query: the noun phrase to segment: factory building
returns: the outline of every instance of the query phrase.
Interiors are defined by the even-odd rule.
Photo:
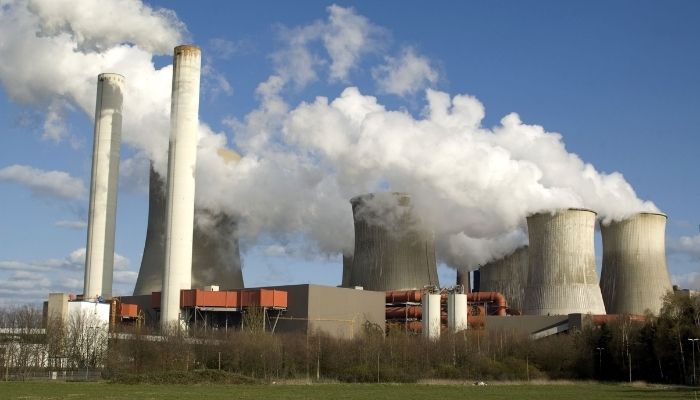
[[[517,249],[512,253],[500,259],[487,263],[479,269],[480,273],[480,285],[479,290],[489,292],[500,292],[506,297],[510,309],[514,312],[519,313],[522,311],[523,299],[527,282],[528,264],[529,260],[528,247],[524,246]]]
[[[667,218],[664,214],[652,213],[640,213],[621,221],[614,221],[608,224],[600,223],[603,245],[603,262],[600,285],[607,311],[611,314],[632,314],[641,315],[648,311],[658,315],[663,302],[661,298],[673,289],[667,268],[665,250],[665,227]]]
[[[606,314],[595,268],[594,233],[596,215],[593,211],[581,209],[566,209],[553,214],[541,213],[527,217],[529,242],[528,277],[523,302],[523,313],[530,315],[563,315],[577,313]]]
[[[410,196],[404,193],[376,193],[358,196],[351,199],[355,233],[355,247],[348,287],[359,286],[369,290],[377,290],[381,291],[420,288],[427,286],[438,286],[437,266],[434,243],[434,234],[422,224],[421,219],[415,215]]]

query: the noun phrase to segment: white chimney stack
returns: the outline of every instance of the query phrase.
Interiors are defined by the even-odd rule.
[[[198,134],[198,118],[201,60],[201,52],[198,47],[190,45],[176,46],[174,52],[171,109],[171,128],[169,148],[166,198],[165,264],[162,289],[161,308],[161,324],[165,327],[169,324],[180,321],[180,289],[191,289],[192,252],[195,191],[195,176]]]
[[[122,122],[122,111],[124,76],[112,73],[105,73],[98,76],[94,132],[93,158],[88,219],[84,287],[83,294],[86,299],[92,299],[97,297],[112,298],[112,286],[118,179]]]

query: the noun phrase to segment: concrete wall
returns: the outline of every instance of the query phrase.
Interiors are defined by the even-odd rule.
[[[596,214],[590,210],[568,209],[552,214],[543,213],[533,215],[527,218],[529,241],[528,279],[523,304],[523,313],[531,315],[563,315],[577,313],[605,314],[605,310],[595,268],[594,231]]]
[[[490,291],[499,292],[505,296],[510,309],[518,310],[522,310],[523,299],[525,290],[527,283],[528,259],[528,248],[525,246],[518,249],[503,258],[488,263],[480,268],[480,291],[488,292]]]
[[[345,338],[349,339],[361,334],[364,330],[366,321],[384,330],[385,320],[385,293],[372,291],[308,284],[301,285],[277,286],[268,288],[288,291],[288,310],[278,322],[276,332],[289,332],[310,333],[319,331],[338,338]]]
[[[400,193],[378,193],[359,196],[351,200],[354,220],[355,238],[355,248],[349,287],[361,286],[368,290],[376,290],[380,291],[421,288],[427,285],[439,286],[434,243],[434,234],[423,226],[420,220],[414,213],[409,195]]]
[[[665,234],[666,216],[662,214],[648,213],[641,213],[621,221],[616,221],[606,225],[601,223],[601,231],[603,242],[603,262],[600,285],[608,314],[643,314],[647,311],[658,314],[663,303],[662,297],[672,289],[666,262],[665,247]]]

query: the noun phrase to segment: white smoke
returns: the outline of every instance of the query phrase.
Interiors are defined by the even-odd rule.
[[[515,113],[508,115],[493,129],[483,128],[484,107],[476,98],[465,95],[450,96],[446,93],[430,90],[426,92],[427,103],[423,115],[417,118],[405,111],[388,110],[374,97],[362,94],[356,87],[346,88],[334,101],[321,97],[310,103],[303,103],[281,116],[276,114],[274,124],[267,124],[265,98],[259,110],[253,112],[247,126],[238,127],[237,138],[241,147],[249,150],[232,173],[230,185],[212,185],[218,192],[208,194],[209,201],[222,200],[219,207],[242,217],[244,232],[249,235],[265,232],[302,232],[327,253],[352,250],[352,217],[348,200],[358,194],[380,191],[410,192],[417,211],[435,232],[441,258],[449,263],[475,266],[507,253],[525,242],[525,216],[538,212],[582,206],[596,210],[603,219],[618,219],[639,211],[656,211],[654,204],[639,200],[631,187],[619,173],[604,174],[566,150],[561,135],[545,131],[541,126],[524,124]],[[262,137],[254,134],[260,126],[282,126]],[[247,199],[239,202],[224,199]]]
[[[320,251],[329,254],[353,250],[353,236],[350,198],[368,192],[395,191],[411,193],[416,210],[435,232],[441,259],[453,265],[475,266],[506,253],[524,243],[524,217],[535,212],[572,207],[592,208],[604,219],[619,219],[638,211],[658,211],[652,203],[641,201],[620,173],[604,174],[566,150],[561,135],[521,122],[517,114],[507,114],[495,128],[482,127],[485,107],[471,95],[452,95],[431,89],[425,91],[425,110],[419,117],[403,110],[390,110],[355,87],[347,87],[335,100],[322,97],[292,107],[282,97],[290,83],[299,88],[319,78],[318,70],[326,68],[328,82],[348,81],[362,58],[384,46],[384,31],[350,8],[330,6],[328,19],[285,31],[286,44],[273,55],[274,73],[257,88],[260,106],[241,120],[229,119],[235,135],[234,142],[244,155],[238,163],[224,162],[217,150],[226,146],[226,137],[201,123],[197,178],[197,206],[238,216],[241,236],[252,241],[260,237],[304,237]],[[126,76],[123,140],[141,155],[153,160],[158,171],[164,172],[168,141],[172,66],[154,67],[153,56],[170,53],[186,34],[184,26],[171,11],[153,9],[133,1],[86,2],[78,6],[45,1],[16,1],[3,2],[0,11],[0,48],[5,59],[0,65],[0,83],[15,101],[50,108],[45,136],[57,141],[67,136],[59,111],[74,106],[92,116],[97,73],[115,71]],[[374,67],[378,90],[406,96],[439,80],[431,62],[413,50],[402,54],[385,57],[385,65]],[[224,94],[232,90],[216,71],[205,69]],[[112,10],[123,23],[103,24],[108,19],[88,18]],[[400,61],[409,56],[414,66],[404,71]],[[324,52],[312,51],[312,46],[322,46]]]

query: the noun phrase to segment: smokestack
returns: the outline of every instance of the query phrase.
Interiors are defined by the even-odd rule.
[[[471,293],[470,270],[466,267],[459,267],[456,271],[456,285],[462,285],[465,293]]]
[[[349,286],[361,286],[368,290],[380,291],[423,288],[425,286],[439,286],[434,245],[434,234],[423,227],[418,219],[414,214],[409,195],[402,193],[378,193],[358,196],[351,200],[353,212],[355,232],[355,249]]]
[[[528,246],[519,248],[509,255],[500,259],[490,262],[480,268],[480,290],[486,292],[499,292],[503,294],[507,300],[509,308],[516,310],[522,310],[522,304],[525,288],[527,284],[528,258]]]
[[[580,209],[561,210],[555,214],[542,213],[533,215],[527,218],[529,241],[528,282],[523,302],[523,313],[533,315],[564,315],[572,313],[580,313],[605,314],[605,310],[595,268],[594,235],[596,212]]]
[[[162,288],[161,311],[161,324],[165,325],[180,320],[179,294],[181,289],[191,289],[193,227],[194,221],[195,177],[198,131],[198,117],[201,61],[201,52],[198,47],[190,45],[181,45],[174,49],[171,109],[171,128],[169,150],[166,201],[165,262]]]
[[[226,289],[235,289],[244,287],[238,241],[236,235],[236,223],[233,217],[221,213],[217,214],[204,209],[195,209],[195,221],[206,217],[211,223],[204,228],[195,225],[193,232],[192,287],[198,288],[208,285],[217,285]],[[151,166],[150,172],[149,195],[149,210],[147,232],[143,255],[133,295],[145,295],[162,290],[165,260],[165,205],[166,201],[165,190],[165,182]]]
[[[93,158],[90,193],[83,295],[87,299],[94,298],[100,295],[105,298],[111,298],[113,273],[116,214],[122,121],[122,112],[124,77],[114,73],[106,73],[98,75],[94,132]]]
[[[639,213],[625,220],[613,222],[608,225],[600,224],[603,243],[603,262],[600,285],[607,311],[611,314],[633,314],[642,315],[648,310],[655,314],[659,313],[663,303],[662,298],[672,288],[667,267],[665,251],[665,235],[666,215],[655,213]]]

